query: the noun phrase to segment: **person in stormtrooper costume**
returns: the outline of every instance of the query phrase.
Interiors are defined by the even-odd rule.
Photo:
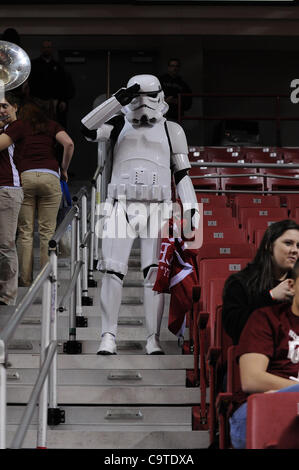
[[[112,139],[117,128],[117,135],[113,152],[112,176],[107,192],[108,212],[105,213],[106,227],[117,225],[120,220],[124,221],[127,236],[123,238],[111,237],[102,237],[102,257],[97,268],[105,273],[102,280],[100,303],[102,318],[102,331],[100,344],[97,354],[116,354],[117,322],[121,303],[123,279],[128,269],[128,260],[134,240],[139,236],[141,245],[141,267],[144,277],[144,304],[147,338],[145,350],[147,354],[164,354],[159,341],[160,329],[164,307],[164,294],[158,294],[152,290],[157,276],[160,245],[159,233],[147,235],[151,216],[164,203],[171,203],[171,181],[173,172],[177,192],[185,212],[192,218],[193,228],[198,222],[198,207],[195,192],[190,178],[187,172],[190,167],[186,137],[182,127],[177,123],[165,120],[164,115],[168,109],[159,80],[154,75],[137,75],[130,79],[126,88],[122,88],[110,98],[93,110],[81,120],[82,132],[86,139],[94,142]],[[147,209],[141,223],[132,225],[135,215],[129,208],[132,203],[141,204]]]

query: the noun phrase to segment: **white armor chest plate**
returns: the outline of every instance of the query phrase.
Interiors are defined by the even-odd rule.
[[[111,181],[108,187],[108,196],[116,200],[121,196],[125,196],[127,200],[162,201],[171,200],[170,148],[165,129],[163,119],[152,127],[141,126],[135,128],[126,120],[123,128],[119,136],[114,149],[112,176]]]

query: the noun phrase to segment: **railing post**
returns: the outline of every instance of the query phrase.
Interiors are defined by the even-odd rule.
[[[97,285],[96,281],[95,281],[93,276],[94,266],[94,254],[95,232],[95,218],[96,196],[96,190],[95,183],[93,182],[91,190],[91,199],[90,222],[90,229],[91,235],[90,237],[89,256],[88,281],[88,286],[91,287],[96,287]]]
[[[82,270],[81,268],[77,278],[76,285],[76,327],[87,327],[87,319],[83,316],[82,303],[82,276],[81,274]],[[81,210],[76,218],[76,229],[77,233],[76,240],[76,263],[81,262],[81,232],[82,214]]]
[[[5,346],[4,341],[0,340],[0,449],[6,449],[6,410],[7,404],[6,393],[7,379],[6,375],[5,356]]]
[[[78,281],[77,278],[70,296],[69,307],[69,340],[64,345],[64,352],[71,354],[76,354],[81,353],[82,349],[82,344],[76,340],[76,319],[77,301]],[[77,206],[77,211],[74,218],[72,220],[71,248],[71,279],[73,278],[77,264],[78,248],[78,224],[79,210]]]
[[[55,350],[54,357],[50,367],[49,374],[49,397],[48,420],[48,425],[57,425],[64,422],[64,411],[57,407],[57,361],[58,357],[57,354],[57,350]],[[51,291],[51,302],[50,321],[51,319],[50,328],[50,337],[51,341],[57,342],[57,277],[58,267],[57,244],[55,248],[50,249],[50,262],[52,266]]]
[[[76,286],[76,316],[78,315],[82,315],[81,291],[81,270],[80,272],[77,279]],[[80,261],[81,257],[80,242],[80,223],[81,213],[78,213],[78,215],[75,219],[76,223],[76,233],[77,231],[76,240],[76,262]]]
[[[99,174],[96,181],[96,188],[95,209],[95,213],[94,226],[95,228],[98,220],[99,220],[101,197],[101,178],[102,176],[103,175]],[[94,231],[94,268],[96,264],[97,265],[99,258],[99,246],[98,239],[96,236],[95,229]]]
[[[50,342],[50,334],[51,312],[51,281],[49,277],[43,284],[42,313],[41,343],[40,354],[40,368],[46,359],[46,352]],[[45,380],[39,397],[38,420],[37,445],[37,448],[46,448],[47,432],[48,403],[48,387],[49,381],[47,376]]]
[[[84,264],[82,268],[82,305],[93,305],[92,297],[88,297],[88,249],[86,243],[82,247],[82,260]],[[82,243],[88,235],[87,224],[87,198],[86,193],[82,196],[81,207],[81,233]]]

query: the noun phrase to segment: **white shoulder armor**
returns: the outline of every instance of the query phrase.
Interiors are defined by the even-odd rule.
[[[185,133],[181,126],[177,123],[172,121],[166,121],[167,130],[172,150],[171,159],[172,167],[175,174],[178,171],[191,168],[188,156],[188,147],[186,138]]]
[[[186,138],[185,133],[183,129],[178,123],[171,121],[166,121],[166,124],[171,144],[173,154],[180,153],[182,153],[188,155],[188,147]]]

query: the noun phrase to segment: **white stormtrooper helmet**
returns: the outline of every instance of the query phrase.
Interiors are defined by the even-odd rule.
[[[137,83],[141,86],[137,96],[126,106],[123,109],[127,119],[134,125],[140,125],[141,123],[145,123],[154,125],[157,121],[161,120],[163,116],[168,110],[168,105],[164,100],[164,93],[162,90],[160,83],[156,76],[143,74],[134,76],[128,81],[127,88]]]

